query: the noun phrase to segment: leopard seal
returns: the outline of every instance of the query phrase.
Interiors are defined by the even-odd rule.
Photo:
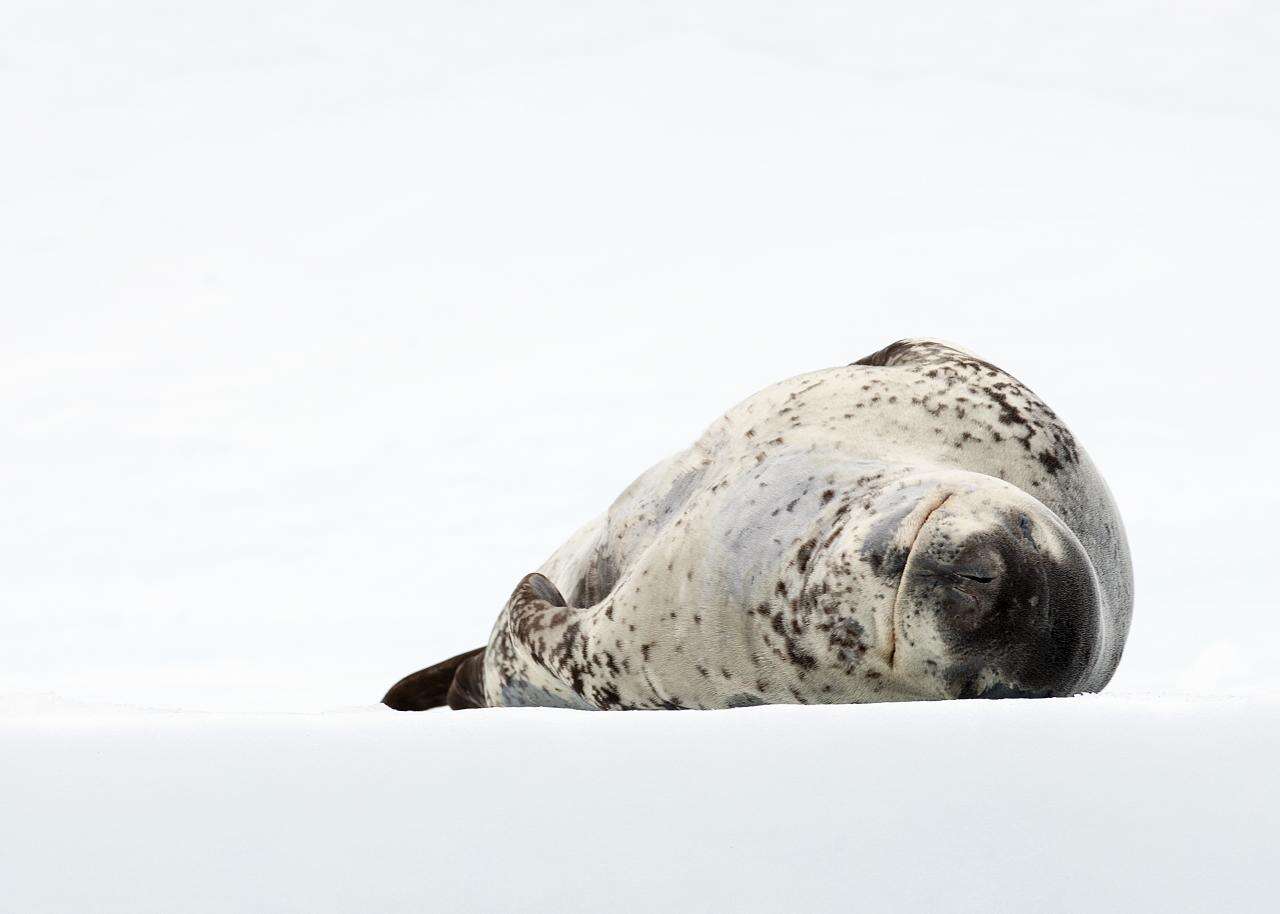
[[[392,708],[540,706],[582,709],[712,709],[776,703],[845,703],[922,699],[1060,696],[1103,689],[1120,661],[1133,608],[1132,567],[1122,519],[1103,479],[1066,424],[1022,382],[965,350],[933,339],[901,340],[849,365],[810,373],[767,387],[724,414],[689,448],[652,467],[515,588],[484,646],[405,677],[383,699]]]

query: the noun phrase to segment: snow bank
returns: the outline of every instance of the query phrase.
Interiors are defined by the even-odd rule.
[[[1280,760],[1280,696],[1221,698],[1105,695],[1078,699],[807,708],[769,707],[720,712],[597,714],[538,709],[402,715],[375,707],[323,714],[209,714],[111,709],[34,699],[0,701],[0,910],[17,912],[430,911],[1005,911],[1268,910],[1274,885],[1280,810],[1273,779]]]

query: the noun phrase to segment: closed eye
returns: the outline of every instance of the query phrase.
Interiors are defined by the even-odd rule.
[[[979,583],[985,584],[993,581],[995,577],[974,574],[955,572],[956,576]]]

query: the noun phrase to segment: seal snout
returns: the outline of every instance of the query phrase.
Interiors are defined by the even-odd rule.
[[[933,513],[919,533],[900,586],[899,637],[913,645],[917,670],[931,677],[948,697],[1044,697],[1070,694],[1085,687],[1098,653],[1101,619],[1100,588],[1088,558],[1075,536],[1047,509],[1030,498],[1014,499],[988,492],[957,495]]]

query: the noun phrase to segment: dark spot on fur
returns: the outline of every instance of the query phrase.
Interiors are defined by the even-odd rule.
[[[1047,450],[1040,452],[1037,456],[1038,460],[1050,475],[1056,475],[1062,467],[1062,463],[1055,454]]]
[[[593,698],[597,706],[606,709],[616,707],[620,705],[620,695],[616,687],[613,683],[606,682],[597,686],[593,687]]]
[[[802,574],[807,572],[810,559],[816,544],[815,540],[810,539],[799,548],[797,555],[797,566]]]

